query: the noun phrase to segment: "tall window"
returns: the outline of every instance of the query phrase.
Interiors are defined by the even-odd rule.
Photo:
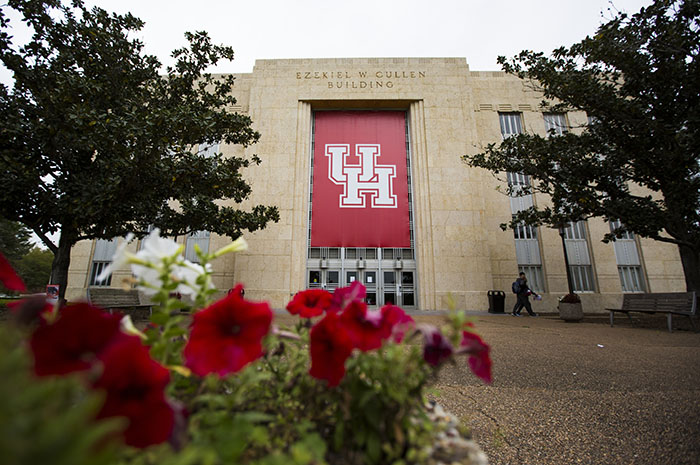
[[[514,236],[516,255],[519,271],[527,275],[530,288],[538,292],[544,292],[544,280],[537,228],[523,224],[514,229]],[[533,206],[533,194],[518,195],[521,189],[530,185],[530,177],[522,173],[507,172],[508,183],[512,193],[510,198],[511,212],[514,215]],[[522,133],[522,122],[520,113],[499,113],[500,126],[503,139]]]
[[[562,135],[568,131],[568,127],[565,114],[561,113],[544,113],[543,115],[545,124],[545,128],[548,134],[552,134],[552,130],[555,135]]]
[[[203,253],[208,253],[209,249],[210,235],[210,231],[196,231],[189,234],[186,239],[185,254],[185,259],[186,259],[194,263],[199,263],[200,261],[195,250],[195,244],[198,245]]]
[[[101,280],[96,279],[111,262],[117,246],[117,240],[115,239],[110,240],[98,239],[95,243],[95,248],[93,258],[89,284],[91,286],[110,286],[111,282],[111,274],[107,277]]]
[[[569,223],[565,229],[565,241],[573,283],[572,282],[574,292],[591,292],[595,291],[595,286],[593,273],[586,230],[586,221],[579,221],[575,223]]]
[[[640,257],[635,237],[632,232],[625,232],[621,238],[616,238],[613,243],[623,292],[646,292],[646,287]],[[622,226],[619,220],[610,221],[610,228],[611,232]]]
[[[516,112],[509,112],[507,113],[499,113],[499,118],[501,130],[502,135],[504,139],[513,135],[522,134],[522,127],[521,114]]]

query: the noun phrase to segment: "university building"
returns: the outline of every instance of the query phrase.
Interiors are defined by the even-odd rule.
[[[283,308],[294,293],[306,288],[334,289],[358,280],[366,285],[368,303],[376,307],[391,302],[410,310],[446,309],[452,300],[457,308],[487,311],[487,290],[507,291],[506,310],[514,304],[510,286],[520,270],[527,274],[531,287],[545,297],[534,305],[536,311],[555,311],[557,298],[568,292],[562,240],[557,230],[524,226],[514,231],[500,229],[517,211],[548,200],[539,196],[511,197],[504,193],[507,185],[526,185],[530,179],[518,173],[494,174],[466,166],[459,158],[518,132],[540,133],[576,131],[586,122],[586,113],[542,113],[538,106],[542,98],[522,81],[502,72],[471,72],[464,58],[374,58],[362,59],[258,60],[251,74],[237,74],[233,92],[238,104],[231,110],[248,114],[262,136],[259,143],[248,149],[264,161],[244,171],[254,190],[246,205],[277,205],[281,221],[246,237],[250,247],[247,252],[226,256],[213,263],[215,285],[224,292],[238,282],[246,284],[246,298],[269,301],[274,308]],[[629,235],[608,245],[599,240],[614,226],[598,218],[569,225],[564,234],[575,290],[581,294],[585,311],[591,312],[619,304],[624,292],[680,292],[686,288],[677,247]],[[88,286],[122,286],[123,279],[132,276],[127,268],[115,271],[110,279],[100,282],[96,279],[121,239],[80,242],[72,251],[67,293],[69,300],[84,298]],[[195,260],[194,243],[213,252],[231,240],[203,231],[175,239],[184,244],[186,257]],[[241,155],[243,147],[220,145],[201,149]]]

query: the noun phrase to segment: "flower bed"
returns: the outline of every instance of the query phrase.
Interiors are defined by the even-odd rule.
[[[241,286],[214,303],[208,261],[246,247],[242,239],[212,254],[199,254],[201,265],[183,260],[180,246],[159,236],[157,229],[146,239],[140,252],[130,255],[122,244],[113,260],[113,267],[129,263],[141,289],[156,303],[148,328],[142,332],[133,327],[129,318],[110,314],[84,303],[55,308],[40,299],[15,305],[16,318],[25,325],[3,329],[5,342],[26,338],[30,343],[0,346],[0,372],[12,371],[13,376],[0,382],[5,390],[19,389],[22,395],[43,389],[58,389],[44,406],[39,399],[25,415],[43,417],[49,407],[59,413],[40,422],[23,419],[48,435],[72,413],[74,426],[61,440],[67,444],[63,463],[215,464],[242,463],[279,464],[344,463],[427,463],[434,460],[436,440],[453,434],[454,422],[447,426],[435,422],[425,404],[423,392],[443,364],[463,357],[476,375],[486,382],[492,381],[489,348],[462,312],[452,312],[441,327],[417,324],[400,307],[389,305],[373,311],[364,303],[365,288],[356,282],[331,294],[318,289],[299,292],[286,308],[300,319],[291,327],[277,327],[268,303],[246,300]],[[194,313],[188,328],[182,310]],[[17,445],[17,456],[30,453]],[[184,294],[192,303],[176,298]],[[11,401],[1,407],[11,411]]]

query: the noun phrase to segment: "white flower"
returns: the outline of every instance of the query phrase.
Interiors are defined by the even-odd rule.
[[[171,279],[179,284],[175,291],[181,294],[195,296],[204,288],[207,289],[214,288],[210,278],[207,278],[203,285],[196,282],[205,272],[204,267],[186,260],[182,255],[183,246],[170,239],[160,237],[160,230],[156,228],[144,239],[141,249],[135,254],[126,251],[126,245],[134,238],[133,234],[129,234],[124,241],[118,248],[110,264],[100,275],[98,279],[103,279],[109,276],[113,269],[119,268],[127,263],[131,264],[131,271],[139,280],[138,288],[148,295],[154,295],[163,285],[162,277],[168,271]],[[170,262],[169,268],[166,270],[166,262]],[[212,270],[207,264],[207,273]]]
[[[163,284],[161,277],[165,271],[164,260],[177,258],[170,268],[170,278],[180,283],[175,291],[184,295],[196,296],[203,287],[197,283],[197,279],[206,272],[202,266],[184,259],[181,254],[183,247],[170,239],[159,237],[160,230],[155,228],[144,241],[142,248],[131,260],[133,274],[147,285],[138,287],[148,295],[154,295]],[[213,286],[209,280],[203,285],[207,289]]]
[[[118,247],[109,265],[103,269],[96,279],[98,281],[102,281],[111,275],[114,269],[119,269],[129,262],[129,258],[134,256],[131,253],[126,251],[126,248],[130,242],[134,239],[134,235],[130,232]]]
[[[148,339],[147,338],[146,334],[138,330],[134,325],[130,315],[125,315],[120,321],[120,327],[121,331],[127,334],[137,336],[144,340]]]
[[[181,265],[176,267],[173,271],[173,277],[181,282],[177,287],[176,292],[186,295],[196,296],[202,288],[209,289],[214,287],[209,278],[203,285],[203,286],[197,283],[198,278],[205,273],[205,269],[201,265],[190,262],[186,260],[183,260]],[[206,271],[211,272],[211,265],[207,263],[207,267]]]
[[[181,250],[182,246],[170,239],[159,237],[160,230],[156,228],[144,239],[141,250],[137,252],[136,257],[143,261],[155,264],[161,262],[165,258],[172,257],[182,251]]]
[[[248,245],[244,238],[241,236],[234,241],[230,244],[216,251],[213,255],[215,258],[228,253],[235,252],[244,251],[248,250]]]

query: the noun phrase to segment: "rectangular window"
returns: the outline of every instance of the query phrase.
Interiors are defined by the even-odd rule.
[[[530,185],[529,176],[521,173],[514,173],[508,172],[507,175],[508,184],[516,186],[526,186]]]
[[[574,292],[593,292],[595,289],[592,268],[590,265],[570,265],[570,269],[572,277],[572,284]]]
[[[579,221],[575,223],[572,222],[568,223],[565,229],[565,239],[570,240],[586,240],[586,224],[585,220],[583,221]]]
[[[621,284],[622,292],[645,292],[646,288],[643,271],[641,264],[641,257],[637,246],[637,242],[632,232],[626,231],[620,238],[616,238],[613,243]],[[610,228],[611,232],[623,226],[619,220],[614,220],[610,222]]]
[[[544,280],[543,273],[541,265],[518,265],[519,272],[525,273],[528,280],[528,284],[529,288],[538,293],[542,293],[545,292],[544,284]]]
[[[102,280],[98,281],[97,278],[102,272],[111,262],[116,251],[117,245],[117,239],[108,240],[102,239],[95,240],[95,247],[93,255],[92,272],[91,270],[89,285],[92,286],[110,286],[111,282],[111,275]]]
[[[521,223],[513,230],[515,239],[537,239],[537,227]]]
[[[499,118],[501,133],[504,139],[513,135],[522,134],[522,129],[521,114],[516,112],[510,112],[506,113],[499,113]]]
[[[109,261],[94,261],[92,267],[89,285],[92,286],[110,286],[111,282],[112,275],[111,274],[102,280],[97,281],[97,278],[102,272],[111,262]]]
[[[615,240],[634,240],[634,233],[630,231],[625,231],[620,238]],[[610,221],[610,231],[612,232],[617,229],[623,226],[622,225],[620,221],[621,220],[614,220]]]
[[[537,227],[522,224],[514,228],[514,236],[516,255],[519,271],[525,272],[528,277],[531,289],[537,292],[544,292],[544,280],[540,250],[537,234]],[[530,177],[523,173],[507,172],[507,181],[512,190],[510,201],[512,214],[531,208],[534,204],[533,194],[517,195],[522,193],[521,189],[530,185]],[[503,139],[522,133],[522,117],[520,113],[510,112],[512,113],[499,113],[499,120]]]
[[[568,126],[566,122],[566,118],[565,114],[561,113],[545,113],[543,114],[545,126],[548,135],[562,135],[568,131]]]
[[[210,235],[210,231],[196,231],[189,234],[186,239],[185,258],[191,262],[196,263],[200,262],[195,250],[195,244],[198,245],[203,253],[208,253],[209,249]]]
[[[645,292],[646,290],[645,282],[643,278],[642,270],[640,266],[618,266],[618,270],[620,278],[623,293],[624,292]]]
[[[565,229],[565,242],[572,278],[574,291],[579,292],[595,292],[595,285],[592,264],[587,237],[586,226],[586,220],[575,222],[570,222]]]

